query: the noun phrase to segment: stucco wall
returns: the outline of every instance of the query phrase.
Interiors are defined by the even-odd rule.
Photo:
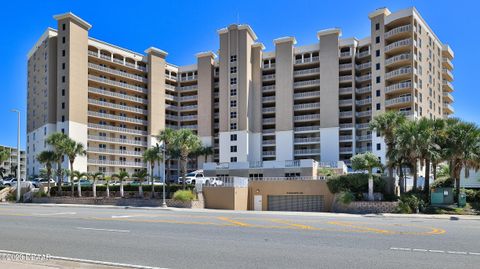
[[[203,187],[203,192],[205,204],[205,208],[218,209],[241,210],[247,210],[248,188],[221,187]]]

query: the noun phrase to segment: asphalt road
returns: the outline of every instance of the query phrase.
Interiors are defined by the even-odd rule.
[[[236,213],[147,210],[127,209],[82,208],[0,205],[0,250],[16,251],[76,258],[168,268],[383,268],[478,268],[480,264],[480,220],[436,220],[408,218],[357,217]]]

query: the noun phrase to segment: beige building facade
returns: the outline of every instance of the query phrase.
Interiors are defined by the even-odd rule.
[[[10,152],[10,154],[8,158],[2,163],[0,163],[0,169],[2,169],[3,174],[3,178],[4,177],[12,176],[15,177],[17,173],[18,163],[18,153],[19,155],[17,148],[15,147],[4,146],[0,145],[0,149],[5,149]],[[20,150],[20,178],[22,179],[26,179],[26,153],[24,150]]]
[[[298,46],[294,37],[284,37],[273,40],[275,50],[267,51],[249,25],[234,25],[218,30],[219,42],[218,56],[212,52],[201,52],[196,55],[196,63],[188,66],[178,66],[168,62],[168,53],[153,47],[140,54],[90,37],[88,32],[91,25],[71,13],[54,16],[58,23],[57,30],[49,28],[28,54],[28,133],[27,158],[28,174],[37,174],[41,167],[35,160],[36,154],[49,147],[43,141],[52,132],[63,132],[87,146],[87,156],[78,158],[75,169],[92,172],[101,171],[107,174],[125,170],[131,173],[146,167],[141,156],[144,150],[156,142],[153,136],[165,128],[185,128],[196,131],[204,145],[213,147],[215,154],[208,157],[207,162],[224,163],[257,163],[265,161],[290,161],[308,159],[324,162],[348,161],[352,155],[371,150],[385,161],[385,143],[367,128],[373,116],[391,110],[397,110],[412,118],[426,117],[437,118],[448,117],[452,112],[453,51],[440,41],[414,7],[392,13],[385,8],[370,13],[371,36],[363,38],[342,38],[340,29],[328,29],[317,32],[318,42],[308,45]],[[191,168],[202,167],[204,157],[199,157],[199,164],[193,164]],[[178,167],[175,161],[171,166],[175,175]]]

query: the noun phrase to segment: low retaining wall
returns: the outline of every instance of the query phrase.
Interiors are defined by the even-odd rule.
[[[333,207],[333,211],[337,213],[346,213],[367,214],[390,213],[394,213],[399,204],[398,202],[376,201],[355,201],[347,205],[341,203],[336,201]]]
[[[162,199],[151,199],[129,198],[113,198],[99,197],[95,198],[91,197],[71,197],[64,196],[60,197],[33,197],[32,203],[44,203],[67,204],[73,204],[96,205],[109,205],[124,206],[147,207],[158,207],[162,205]],[[203,208],[203,201],[190,201],[186,202],[170,199],[166,199],[167,206],[171,207],[190,208]]]

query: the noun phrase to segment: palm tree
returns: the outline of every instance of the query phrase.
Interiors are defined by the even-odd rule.
[[[181,129],[176,132],[176,136],[174,140],[174,146],[178,151],[180,156],[181,164],[182,169],[181,170],[183,181],[183,189],[187,188],[186,187],[185,174],[187,173],[188,157],[191,153],[196,151],[201,146],[201,142],[198,136],[188,129]]]
[[[130,174],[129,176],[128,172],[122,170],[120,173],[112,175],[112,177],[113,177],[117,178],[120,182],[120,195],[123,199],[124,195],[124,181],[130,177]]]
[[[418,171],[418,162],[421,158],[421,150],[423,141],[422,140],[421,132],[418,125],[416,121],[406,121],[405,123],[398,127],[397,134],[398,152],[402,155],[406,162],[410,163],[411,169],[411,174],[413,177],[413,191],[417,191]]]
[[[145,150],[143,154],[143,161],[150,164],[150,169],[151,189],[151,197],[153,198],[155,197],[154,184],[154,171],[155,161],[156,161],[158,157],[158,153],[156,148],[150,148],[146,150]]]
[[[143,183],[148,175],[148,173],[146,169],[141,169],[132,175],[132,177],[137,178],[139,182],[139,196],[143,198],[144,197],[143,190]]]
[[[368,198],[371,202],[372,201],[374,200],[373,191],[373,181],[372,170],[375,168],[380,168],[382,167],[381,163],[376,155],[370,152],[366,152],[366,153],[356,155],[351,158],[352,166],[353,170],[367,170],[368,172]]]
[[[110,196],[110,192],[109,185],[110,187],[110,182],[112,178],[111,176],[105,176],[104,179],[106,183],[106,197],[109,198]]]
[[[431,161],[439,158],[440,154],[440,146],[436,142],[434,124],[435,126],[435,121],[430,119],[422,118],[416,122],[419,142],[419,155],[420,159],[425,165],[425,174],[424,191],[429,198],[430,186],[430,171]]]
[[[203,146],[202,149],[202,153],[204,157],[204,162],[206,163],[208,159],[208,156],[212,156],[214,153],[213,147],[209,146]]]
[[[42,151],[37,157],[38,162],[42,163],[43,164],[46,166],[47,176],[47,196],[50,196],[50,190],[51,186],[50,185],[50,181],[52,173],[52,162],[53,164],[56,160],[55,152],[51,151]]]
[[[98,172],[94,174],[90,174],[90,177],[93,181],[92,185],[93,197],[95,198],[97,197],[96,192],[96,186],[97,180],[103,179],[104,175],[102,172]]]
[[[52,134],[46,139],[46,143],[54,147],[55,157],[57,164],[57,183],[58,193],[61,197],[62,193],[62,181],[63,181],[61,165],[63,156],[65,155],[65,141],[69,140],[68,136],[62,133],[57,132]]]
[[[0,167],[4,165],[3,164],[6,160],[10,158],[10,150],[4,147],[1,147],[0,145]],[[3,179],[4,174],[3,176],[4,171],[3,168],[0,168],[0,177]]]
[[[393,150],[397,141],[396,142],[395,130],[400,126],[406,121],[406,117],[402,114],[398,112],[394,111],[389,111],[375,117],[370,123],[370,129],[375,131],[384,137],[385,142],[387,147],[386,151],[387,159],[388,176],[391,181],[389,185],[390,186],[390,190],[391,194],[395,188],[395,179],[393,176],[394,160],[387,156],[394,156],[388,153]]]
[[[78,197],[82,197],[81,190],[81,182],[80,182],[82,178],[88,178],[88,174],[84,172],[77,171],[73,171],[71,177],[72,182],[72,186],[74,186],[73,182],[74,178],[77,178],[78,186],[77,184]],[[74,188],[72,188],[72,196],[74,196]]]
[[[165,128],[167,129],[162,130],[157,137],[156,137],[158,141],[162,141],[166,150],[166,158],[165,162],[167,166],[166,173],[167,171],[167,177],[170,181],[171,177],[171,160],[172,160],[176,157],[175,154],[174,148],[172,146],[176,135],[176,131],[175,130],[170,128]]]
[[[73,172],[74,170],[74,162],[76,157],[78,156],[82,156],[86,155],[86,151],[84,145],[81,143],[75,141],[75,140],[68,138],[64,143],[65,154],[67,155],[70,163],[70,168]],[[73,178],[72,176],[74,175],[71,175],[70,180],[71,180],[72,190],[72,196],[74,196],[73,190],[74,188]]]

